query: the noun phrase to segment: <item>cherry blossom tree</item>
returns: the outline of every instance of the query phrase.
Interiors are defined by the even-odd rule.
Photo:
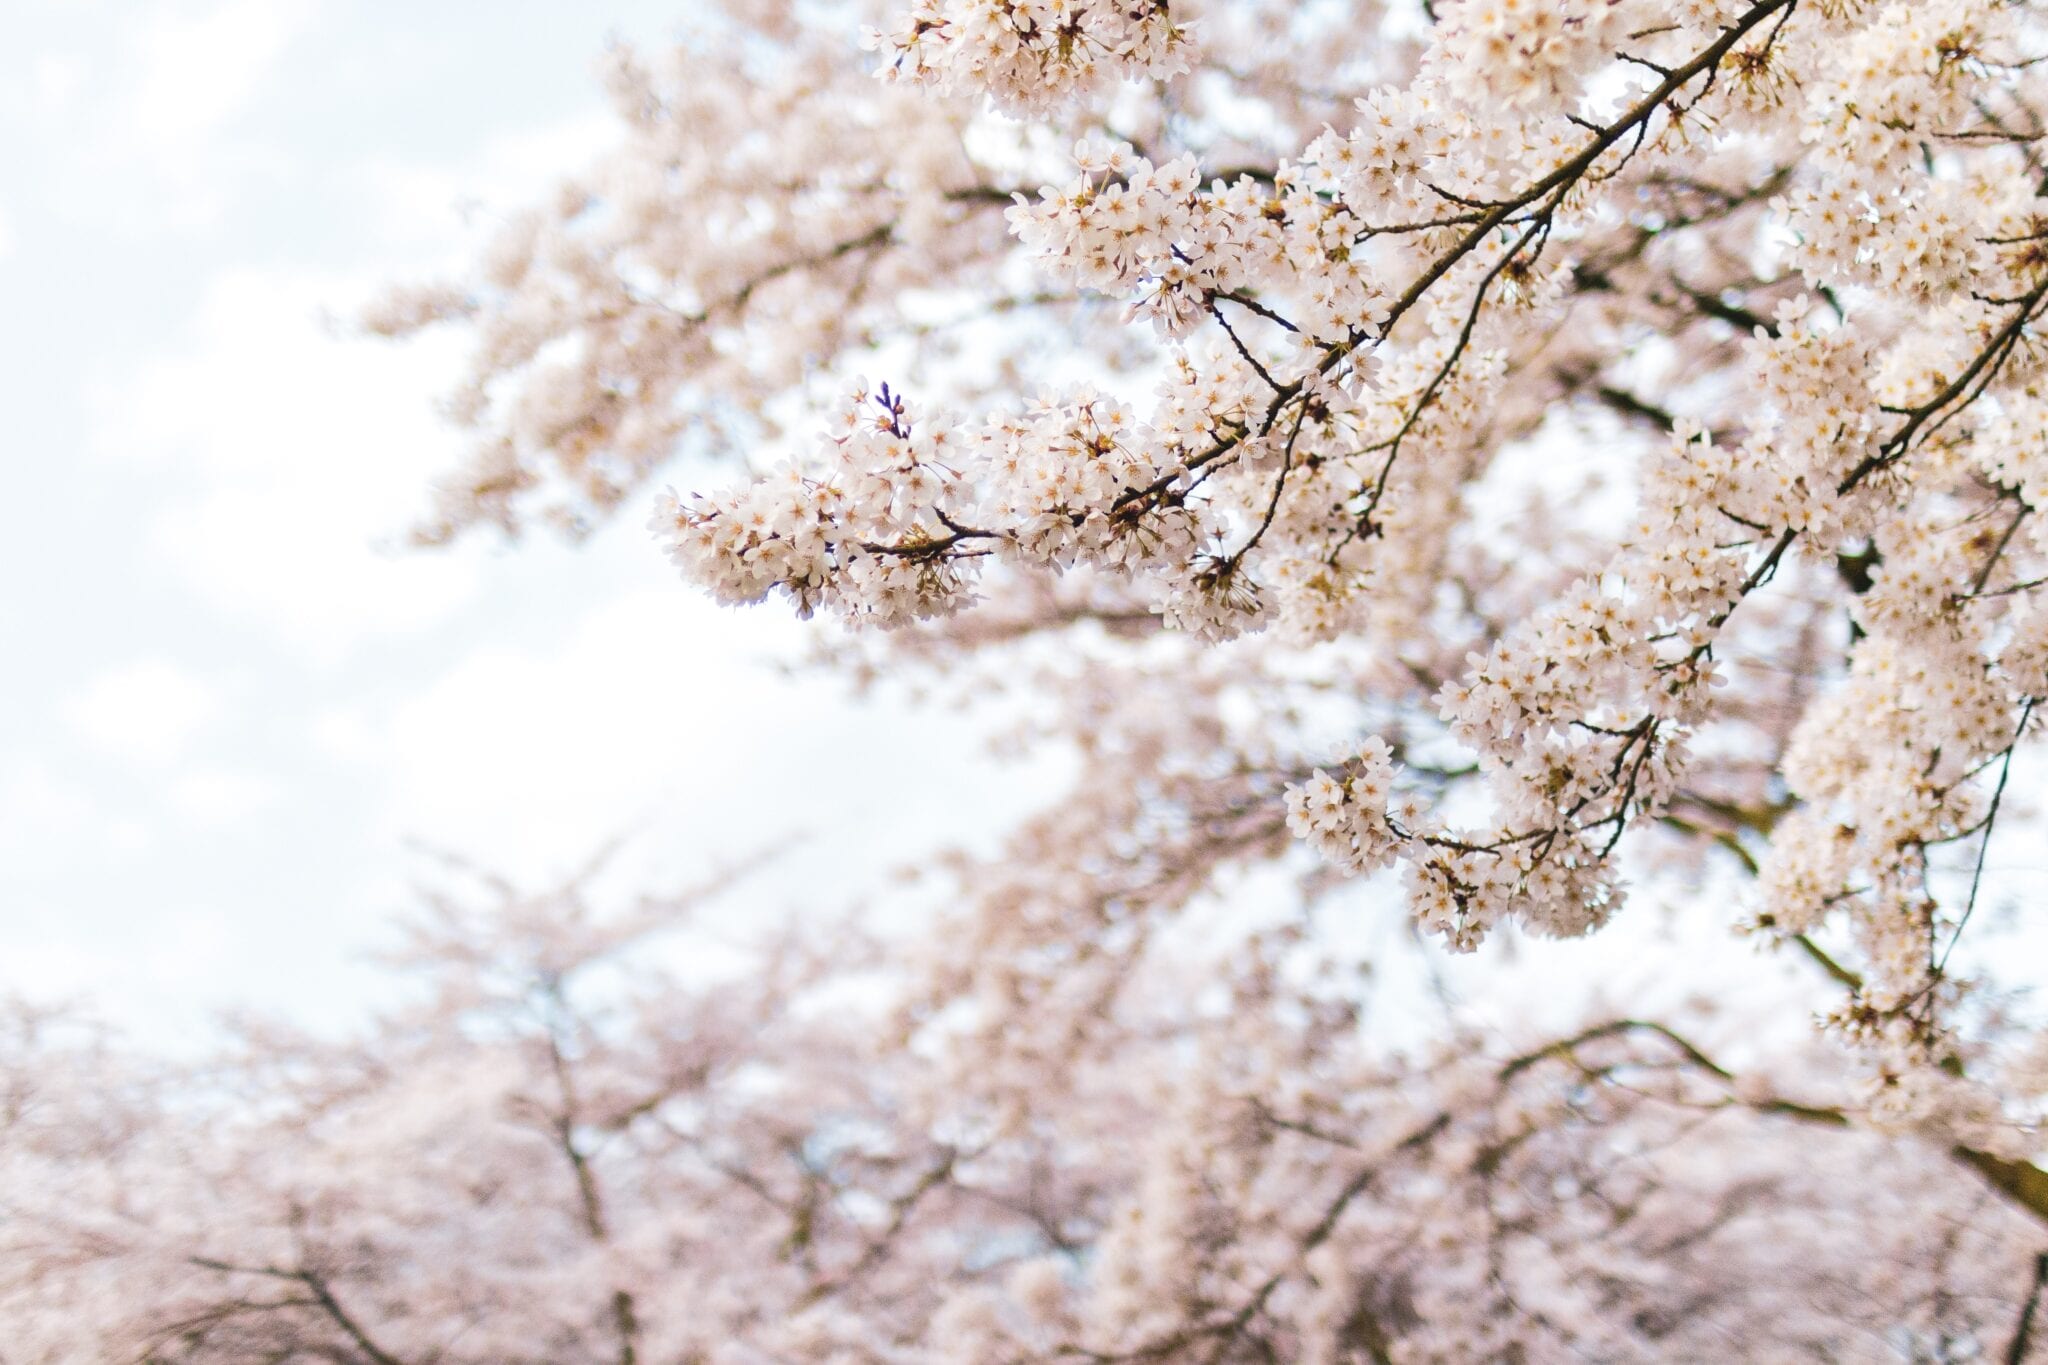
[[[1836,1058],[1811,1042],[1773,1058],[1774,1075],[1733,1073],[1690,1033],[1652,1020],[1612,1017],[1548,1040],[1460,1030],[1397,1055],[1363,1030],[1355,993],[1289,977],[1298,944],[1263,936],[1215,974],[1213,999],[1191,1000],[1185,969],[1132,972],[1114,1031],[1079,1040],[1058,1063],[980,1077],[899,1035],[920,981],[886,943],[804,918],[716,968],[700,960],[722,914],[702,889],[602,912],[579,880],[538,896],[480,877],[429,901],[401,957],[426,989],[367,1036],[344,1044],[252,1028],[230,1054],[181,1071],[146,1063],[64,1018],[10,1017],[0,1085],[0,1309],[7,1361],[251,1362],[1018,1361],[1972,1359],[1990,1348],[2023,1359],[2039,1287],[2039,1218],[2007,1193],[2033,1169],[1924,1133],[1885,1136],[1859,1120]],[[1689,1028],[1732,1032],[1704,1013]]]
[[[475,281],[397,294],[377,322],[394,330],[465,316],[478,334],[475,374],[455,405],[481,443],[425,537],[542,517],[584,527],[685,449],[732,453],[765,471],[728,491],[656,498],[653,527],[688,579],[733,604],[777,597],[909,640],[873,649],[962,662],[1022,639],[1165,682],[1140,708],[1083,704],[1068,727],[1105,751],[1087,824],[1134,850],[1118,866],[1161,865],[1175,834],[1237,826],[1218,857],[1280,857],[1283,824],[1344,875],[1398,867],[1416,921],[1462,952],[1507,923],[1544,936],[1584,936],[1622,912],[1630,852],[1660,840],[1758,864],[1743,929],[1808,948],[1832,932],[1850,991],[1835,1022],[1907,1090],[1966,1046],[1968,981],[1946,966],[2043,680],[2035,316],[2048,289],[2032,96],[2041,31],[2026,4],[1725,3],[1187,4],[966,0],[881,8],[864,63],[841,28],[791,6],[742,4],[659,66],[620,53],[613,80],[630,132],[618,155],[511,230]],[[1165,900],[1186,899],[1212,869],[1178,848]],[[870,384],[854,366],[912,376]]]
[[[870,5],[725,0],[665,56],[614,53],[617,151],[509,229],[470,279],[394,292],[376,328],[466,327],[475,363],[451,408],[475,440],[419,538],[550,525],[581,535],[631,506],[698,591],[823,616],[820,657],[857,679],[911,678],[1008,710],[1030,742],[1072,758],[1072,787],[987,853],[933,867],[944,902],[911,934],[805,924],[730,977],[638,977],[641,943],[693,898],[606,918],[569,890],[478,914],[444,903],[420,945],[433,1000],[350,1046],[264,1038],[205,1078],[171,1078],[24,1023],[12,1057],[5,1305],[24,1359],[66,1359],[89,1318],[95,1359],[368,1361],[2028,1359],[2047,1265],[2048,1171],[2037,1165],[2048,1062],[2025,919],[1989,938],[2003,854],[2037,844],[2023,754],[2048,691],[2048,367],[2039,329],[2048,298],[2048,19],[2021,0],[879,0]],[[1756,978],[1808,969],[1819,1030],[1725,998],[1660,1018],[1598,1009],[1563,1034],[1451,1009],[1441,1032],[1367,1027],[1373,984],[1332,920],[1404,916],[1437,954],[1606,936],[1670,901],[1753,947]]]

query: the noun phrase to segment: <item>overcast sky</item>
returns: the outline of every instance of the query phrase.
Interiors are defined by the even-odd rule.
[[[672,0],[420,6],[343,0],[14,0],[0,57],[0,388],[8,417],[0,550],[0,990],[85,998],[124,1023],[184,1036],[222,1005],[281,1009],[314,1023],[349,1019],[377,990],[360,957],[407,898],[419,839],[526,878],[546,878],[624,834],[636,877],[682,879],[783,829],[806,829],[811,852],[760,893],[770,899],[843,896],[837,850],[905,846],[876,836],[937,809],[796,798],[886,768],[905,737],[902,711],[848,709],[828,681],[789,682],[765,663],[798,640],[784,613],[722,613],[679,584],[631,516],[578,551],[543,542],[422,554],[388,548],[425,504],[426,482],[461,452],[431,408],[461,357],[456,337],[404,347],[335,335],[322,316],[346,315],[380,283],[454,265],[493,222],[593,155],[610,133],[593,70],[609,35],[659,43],[679,12]]]

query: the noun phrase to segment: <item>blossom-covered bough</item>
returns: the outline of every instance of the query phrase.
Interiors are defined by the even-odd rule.
[[[1329,1360],[1935,1358],[2029,1349],[2048,1177],[2035,1164],[2048,1044],[2021,1002],[2027,941],[1998,972],[1970,950],[2029,814],[2023,757],[2048,697],[2048,375],[2039,329],[2048,298],[2048,16],[2018,0],[883,0],[840,8],[730,0],[667,59],[613,64],[626,141],[614,156],[512,229],[471,282],[395,294],[376,324],[396,332],[460,317],[478,345],[456,412],[479,440],[421,537],[553,522],[579,534],[680,466],[709,493],[656,496],[652,529],[691,582],[729,604],[777,597],[860,628],[826,647],[858,674],[939,672],[972,697],[998,695],[1079,766],[1072,789],[986,856],[957,859],[952,908],[896,962],[891,1023],[857,1044],[822,1033],[732,1064],[731,1152],[678,1175],[676,1139],[647,1136],[671,1080],[641,1073],[631,1120],[559,1119],[560,1152],[602,1139],[629,1181],[707,1181],[668,1198],[771,1206],[750,1289],[707,1271],[665,1213],[648,1212],[646,1262],[586,1210],[597,1317],[495,1356],[639,1359]],[[1632,883],[1798,954],[1826,975],[1831,1046],[1735,1068],[1671,1021],[1605,1020],[1564,1041],[1472,1032],[1405,1063],[1357,1038],[1353,992],[1314,919],[1360,877],[1399,891],[1416,926],[1461,951],[1507,928],[1570,939],[1607,927]],[[656,1304],[689,1265],[736,1297],[701,1321],[730,1354],[667,1336]],[[301,1277],[294,1311],[330,1335],[347,1330]],[[424,1336],[345,1359],[456,1358]],[[1207,912],[1263,896],[1277,909],[1230,920]],[[876,1135],[876,1165],[827,1157]],[[749,1103],[792,1125],[770,1141]]]
[[[729,603],[784,594],[801,609],[894,628],[944,618],[1059,597],[1058,624],[1142,609],[1195,645],[1266,631],[1223,652],[1245,672],[1322,670],[1371,740],[1262,734],[1256,759],[1300,835],[1350,873],[1400,864],[1418,921],[1462,949],[1509,921],[1544,935],[1583,935],[1617,912],[1630,832],[1690,828],[1762,864],[1749,923],[1778,938],[1847,928],[1860,982],[1838,1020],[1901,1066],[1949,1060],[1959,987],[1943,961],[1974,900],[1952,874],[1991,841],[2002,785],[2045,687],[2040,359],[2034,326],[2048,288],[2035,66],[2048,37],[2028,4],[1822,1],[1268,6],[978,2],[913,6],[870,36],[885,78],[821,130],[802,99],[762,91],[790,120],[726,148],[695,118],[702,67],[627,81],[637,141],[562,213],[514,234],[521,264],[468,303],[486,328],[475,416],[502,468],[453,503],[453,524],[496,519],[591,471],[596,443],[624,474],[586,501],[603,505],[673,447],[624,438],[774,407],[794,356],[826,375],[867,351],[923,371],[948,402],[851,381],[822,440],[730,492],[660,499],[654,526],[688,576]],[[1052,334],[1101,363],[1102,379],[1001,402]],[[970,306],[1043,314],[942,363],[919,349]],[[816,89],[814,33],[764,18]],[[1847,608],[1846,675],[1829,674],[1817,633]],[[1098,299],[1151,326],[1154,346],[1115,333]],[[652,341],[663,317],[693,330],[690,352]]]

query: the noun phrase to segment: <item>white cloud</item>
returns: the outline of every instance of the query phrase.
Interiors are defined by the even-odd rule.
[[[799,811],[794,801],[783,811],[756,809],[765,768],[761,736],[793,733],[787,721],[800,690],[748,665],[768,641],[755,622],[697,607],[679,588],[642,592],[595,611],[565,637],[540,650],[494,646],[476,650],[428,688],[406,699],[374,727],[382,741],[375,767],[391,775],[393,834],[420,834],[487,857],[514,860],[508,871],[533,875],[566,866],[678,803],[699,813],[706,845],[756,836]],[[351,727],[337,721],[329,731],[345,735]]]
[[[137,36],[135,48],[143,60],[129,100],[128,125],[145,145],[159,149],[192,147],[245,109],[278,59],[312,16],[312,6],[299,0],[232,0],[200,11],[158,10]]]
[[[368,637],[410,632],[441,619],[475,591],[477,573],[473,557],[395,553],[386,548],[426,505],[425,487],[434,461],[451,462],[460,440],[434,415],[433,398],[453,371],[453,350],[430,342],[405,347],[338,337],[322,321],[322,308],[345,309],[365,294],[365,282],[342,274],[241,268],[214,279],[185,342],[154,357],[124,383],[105,386],[96,410],[111,414],[92,442],[101,459],[150,467],[180,485],[155,515],[144,548],[214,608],[255,622],[304,655],[330,661]]]
[[[614,840],[622,841],[617,884],[647,886],[776,847],[774,866],[751,885],[763,905],[844,907],[925,845],[972,841],[1048,795],[1052,765],[991,766],[976,721],[891,701],[851,702],[838,678],[780,672],[770,660],[796,655],[804,628],[782,613],[722,611],[678,586],[664,583],[615,597],[538,646],[476,648],[435,681],[380,711],[363,707],[325,717],[315,728],[319,743],[383,780],[387,847],[417,836],[521,881],[559,876]]]
[[[269,806],[280,793],[276,782],[256,774],[210,765],[183,772],[170,785],[167,801],[172,811],[194,827],[207,830],[225,829]]]
[[[28,49],[0,86],[0,121],[17,123],[5,132],[52,141],[64,151],[44,192],[60,215],[132,238],[212,226],[226,219],[226,209],[250,187],[254,173],[286,164],[272,124],[253,118],[316,16],[316,0],[156,0],[93,14],[84,4],[53,8],[41,30],[29,33]]]
[[[367,215],[388,242],[419,248],[431,258],[445,259],[452,269],[473,260],[477,241],[496,230],[504,215],[540,201],[568,175],[588,165],[597,151],[620,140],[620,123],[609,111],[595,107],[581,114],[539,127],[522,129],[493,137],[460,165],[383,157],[366,161],[348,170]]]
[[[44,51],[36,55],[31,67],[27,90],[36,113],[40,118],[52,121],[71,112],[88,79],[87,64],[76,55]]]
[[[156,766],[174,762],[189,750],[196,738],[216,721],[223,708],[219,691],[188,669],[164,659],[151,659],[129,663],[102,674],[64,704],[64,715],[75,731],[93,746],[110,755],[144,765]]]
[[[409,472],[412,460],[395,437],[428,438],[445,447],[451,438],[430,412],[431,398],[452,374],[456,355],[447,344],[403,348],[341,335],[329,319],[346,316],[374,291],[379,281],[363,275],[305,267],[226,267],[211,275],[183,335],[157,352],[132,375],[98,381],[97,404],[111,413],[91,444],[103,456],[151,461],[182,460],[208,476],[248,475],[302,467],[306,448],[328,455],[348,454],[347,469],[317,466],[335,495],[362,496],[355,486],[368,481],[374,494],[387,491],[393,471]]]
[[[32,758],[19,762],[0,776],[0,849],[12,858],[46,854],[53,848],[71,845],[93,820],[95,808],[90,795],[74,781],[56,773],[45,759]]]
[[[286,476],[242,486],[210,489],[167,508],[158,515],[149,543],[166,564],[211,606],[257,622],[302,655],[324,662],[336,660],[367,638],[415,632],[442,619],[468,597],[476,579],[472,563],[452,557],[390,554],[377,548],[375,517],[351,515],[344,501],[323,502],[322,490]]]
[[[192,984],[247,965],[234,960],[237,937],[221,914],[189,910],[172,922],[108,921],[77,905],[35,901],[9,910],[19,917],[8,946],[10,988],[42,1002],[77,1002],[99,1017],[111,1017],[143,1033],[159,1048],[180,1039],[176,1026],[184,1026],[186,1039],[199,1036],[191,1030],[206,1003],[193,999]],[[78,936],[76,925],[93,922],[103,935],[117,933],[123,949],[116,954]]]

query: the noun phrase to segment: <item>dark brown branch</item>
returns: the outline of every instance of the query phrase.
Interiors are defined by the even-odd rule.
[[[2034,1320],[2044,1287],[2048,1285],[2048,1252],[2036,1254],[2033,1261],[2031,1284],[2010,1343],[2005,1354],[2006,1365],[2024,1365],[2028,1351]]]
[[[403,1365],[398,1358],[380,1349],[342,1307],[321,1276],[303,1270],[297,1276],[307,1287],[325,1312],[375,1365]]]
[[[1959,941],[1972,915],[1979,896],[1983,874],[1996,819],[2009,778],[2013,755],[2024,736],[2036,703],[2032,697],[2024,704],[2012,741],[2004,751],[2000,775],[1995,787],[1983,825],[1983,833],[1965,907],[1952,936],[1939,961],[1934,964],[1933,974],[1938,980],[1944,973],[1947,960]]]
[[[304,1286],[322,1312],[344,1332],[361,1352],[375,1365],[404,1365],[399,1358],[381,1349],[342,1306],[321,1275],[306,1269],[289,1270],[274,1266],[247,1266],[203,1256],[187,1257],[190,1264],[224,1274],[257,1276],[293,1282]]]

